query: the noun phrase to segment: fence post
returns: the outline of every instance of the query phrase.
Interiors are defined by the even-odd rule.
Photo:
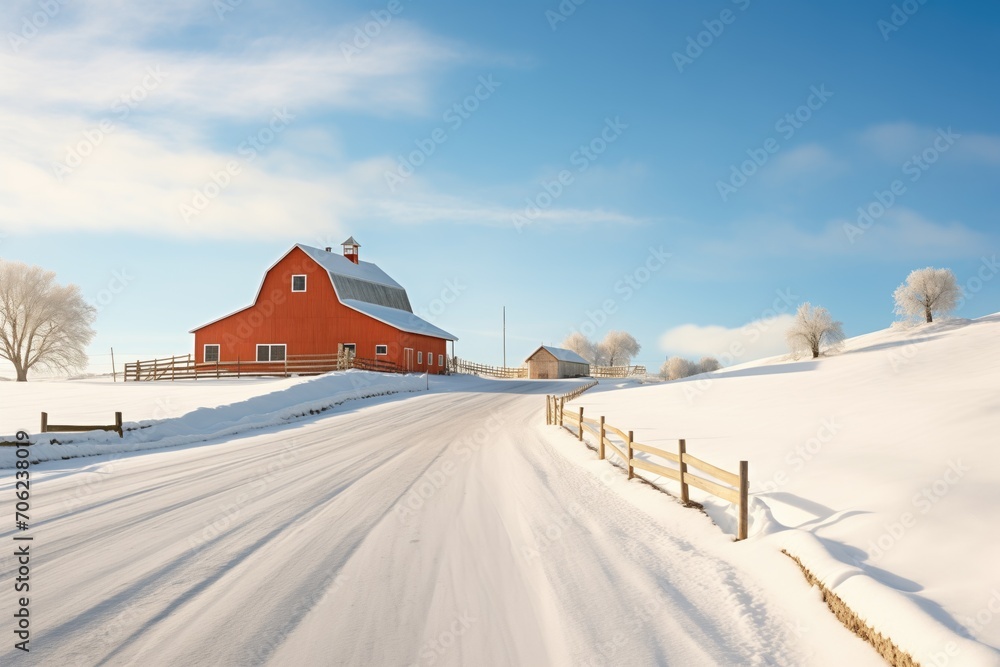
[[[116,410],[115,415],[115,429],[119,436],[123,439],[123,427],[122,412]]]
[[[157,372],[158,368],[158,360],[154,359],[153,362],[152,380],[155,381],[159,379],[158,376]]]
[[[633,431],[628,431],[627,455],[628,459],[627,463],[628,475],[628,479],[632,479],[634,476],[634,470],[632,462],[634,456],[633,447]]]
[[[140,362],[137,358],[136,363],[136,377],[135,379],[137,382],[140,381]]]
[[[47,412],[42,411],[41,414],[41,423],[40,432],[44,433],[47,432],[48,418]]]
[[[578,440],[583,442],[584,412],[584,408],[581,406],[579,409]]]
[[[737,540],[746,540],[748,532],[748,492],[749,488],[748,471],[748,461],[740,461],[739,480],[740,489],[739,518]]]
[[[216,378],[219,379],[220,377],[219,359],[217,357],[216,364]]]
[[[558,424],[560,427],[564,426],[564,404],[565,400],[563,396],[558,399],[558,408],[557,412],[558,420]]]
[[[599,459],[602,460],[605,458],[605,432],[606,434],[605,425],[605,416],[600,416],[600,428],[599,451]]]
[[[176,361],[174,357],[172,355],[171,362],[171,379],[172,383],[175,379],[176,367]]]
[[[685,461],[686,447],[686,440],[681,438],[678,442],[679,460],[679,464],[681,484],[681,502],[685,505],[689,505],[689,489],[685,478],[687,473],[687,465]]]
[[[551,402],[550,395],[546,395],[546,425],[551,425]]]
[[[240,357],[238,354],[237,361],[237,374],[238,380],[241,376],[241,364]]]

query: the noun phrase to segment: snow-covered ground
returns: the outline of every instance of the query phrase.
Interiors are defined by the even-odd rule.
[[[817,360],[771,359],[671,383],[641,386],[606,381],[575,401],[591,418],[604,414],[611,425],[634,430],[636,440],[674,450],[678,438],[686,438],[689,453],[732,471],[740,459],[750,460],[752,511],[751,539],[796,553],[829,587],[872,624],[925,664],[1000,664],[1000,445],[1000,314],[972,321],[956,320],[874,333],[849,340],[844,353]],[[705,502],[720,524],[732,530],[731,509],[692,490],[692,496]]]
[[[354,374],[271,381],[111,384],[99,381],[0,384],[3,437],[34,423],[42,407],[60,421],[96,421],[116,407],[126,412],[126,439],[107,434],[59,436],[71,445],[34,445],[35,458],[86,455],[32,466],[32,654],[26,656],[0,646],[0,664],[217,664],[878,665],[875,651],[841,627],[781,548],[789,549],[861,616],[925,665],[1000,665],[1000,539],[1000,453],[996,446],[1000,385],[1000,316],[880,332],[850,340],[844,353],[815,361],[771,359],[665,385],[605,381],[572,403],[635,433],[637,440],[670,449],[683,437],[691,453],[733,471],[741,458],[751,461],[752,538],[734,544],[732,508],[692,490],[716,522],[618,471],[559,428],[544,426],[544,393],[564,393],[581,382],[498,381],[467,377],[425,378]],[[0,550],[0,578],[10,581],[16,566],[11,550]],[[10,469],[0,471],[0,499],[13,497]],[[0,613],[13,602],[0,596]]]
[[[705,516],[644,485],[627,481],[564,433],[543,424],[543,393],[565,393],[575,382],[496,381],[458,377],[431,379],[431,391],[350,401],[323,413],[207,441],[138,455],[105,455],[36,464],[32,469],[32,652],[26,655],[0,646],[1,664],[286,665],[640,665],[878,665],[881,659],[830,615],[790,561],[758,541],[736,545]],[[16,566],[10,551],[0,551],[0,578],[9,582]],[[4,473],[0,497],[11,497],[12,481]],[[256,400],[271,405],[288,401],[273,394]],[[172,421],[177,427],[194,424],[183,415]],[[0,542],[9,544],[13,531],[4,530]]]

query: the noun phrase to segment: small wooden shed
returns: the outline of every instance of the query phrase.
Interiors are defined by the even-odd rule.
[[[572,350],[542,345],[526,359],[528,370],[528,378],[533,379],[549,379],[583,377],[590,376],[590,363]]]

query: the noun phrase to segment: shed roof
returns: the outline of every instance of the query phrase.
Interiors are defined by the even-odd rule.
[[[559,361],[584,364],[590,365],[588,361],[575,352],[567,349],[542,345],[531,354],[526,361],[535,356],[539,351],[544,350],[549,353]]]

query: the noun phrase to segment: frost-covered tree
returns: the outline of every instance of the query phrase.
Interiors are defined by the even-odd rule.
[[[96,334],[91,327],[97,311],[83,300],[79,287],[74,285],[62,286],[55,282],[55,274],[40,267],[0,260],[0,357],[13,363],[18,381],[26,381],[28,372],[34,368],[68,371],[84,367],[87,362],[86,347]]]
[[[894,291],[895,312],[903,317],[925,318],[926,322],[932,322],[934,313],[945,314],[953,311],[962,295],[954,274],[948,269],[927,268],[912,271],[904,282]]]
[[[802,352],[809,351],[814,359],[819,356],[822,348],[826,347],[828,351],[833,351],[839,348],[843,342],[844,336],[841,322],[834,321],[827,310],[822,307],[813,307],[808,301],[799,306],[793,323],[786,333],[786,338],[791,350],[796,357]]]
[[[596,364],[595,344],[579,332],[573,332],[561,343],[561,347],[575,352],[592,364]]]
[[[633,336],[625,331],[613,330],[608,333],[598,346],[598,356],[606,366],[626,366],[630,364],[632,359],[639,353],[641,346]]]
[[[716,358],[707,356],[702,358],[698,365],[698,373],[704,373],[711,372],[721,369],[721,364]]]
[[[666,361],[666,379],[671,380],[681,379],[698,373],[699,372],[696,364],[689,360],[681,357],[672,357]]]

